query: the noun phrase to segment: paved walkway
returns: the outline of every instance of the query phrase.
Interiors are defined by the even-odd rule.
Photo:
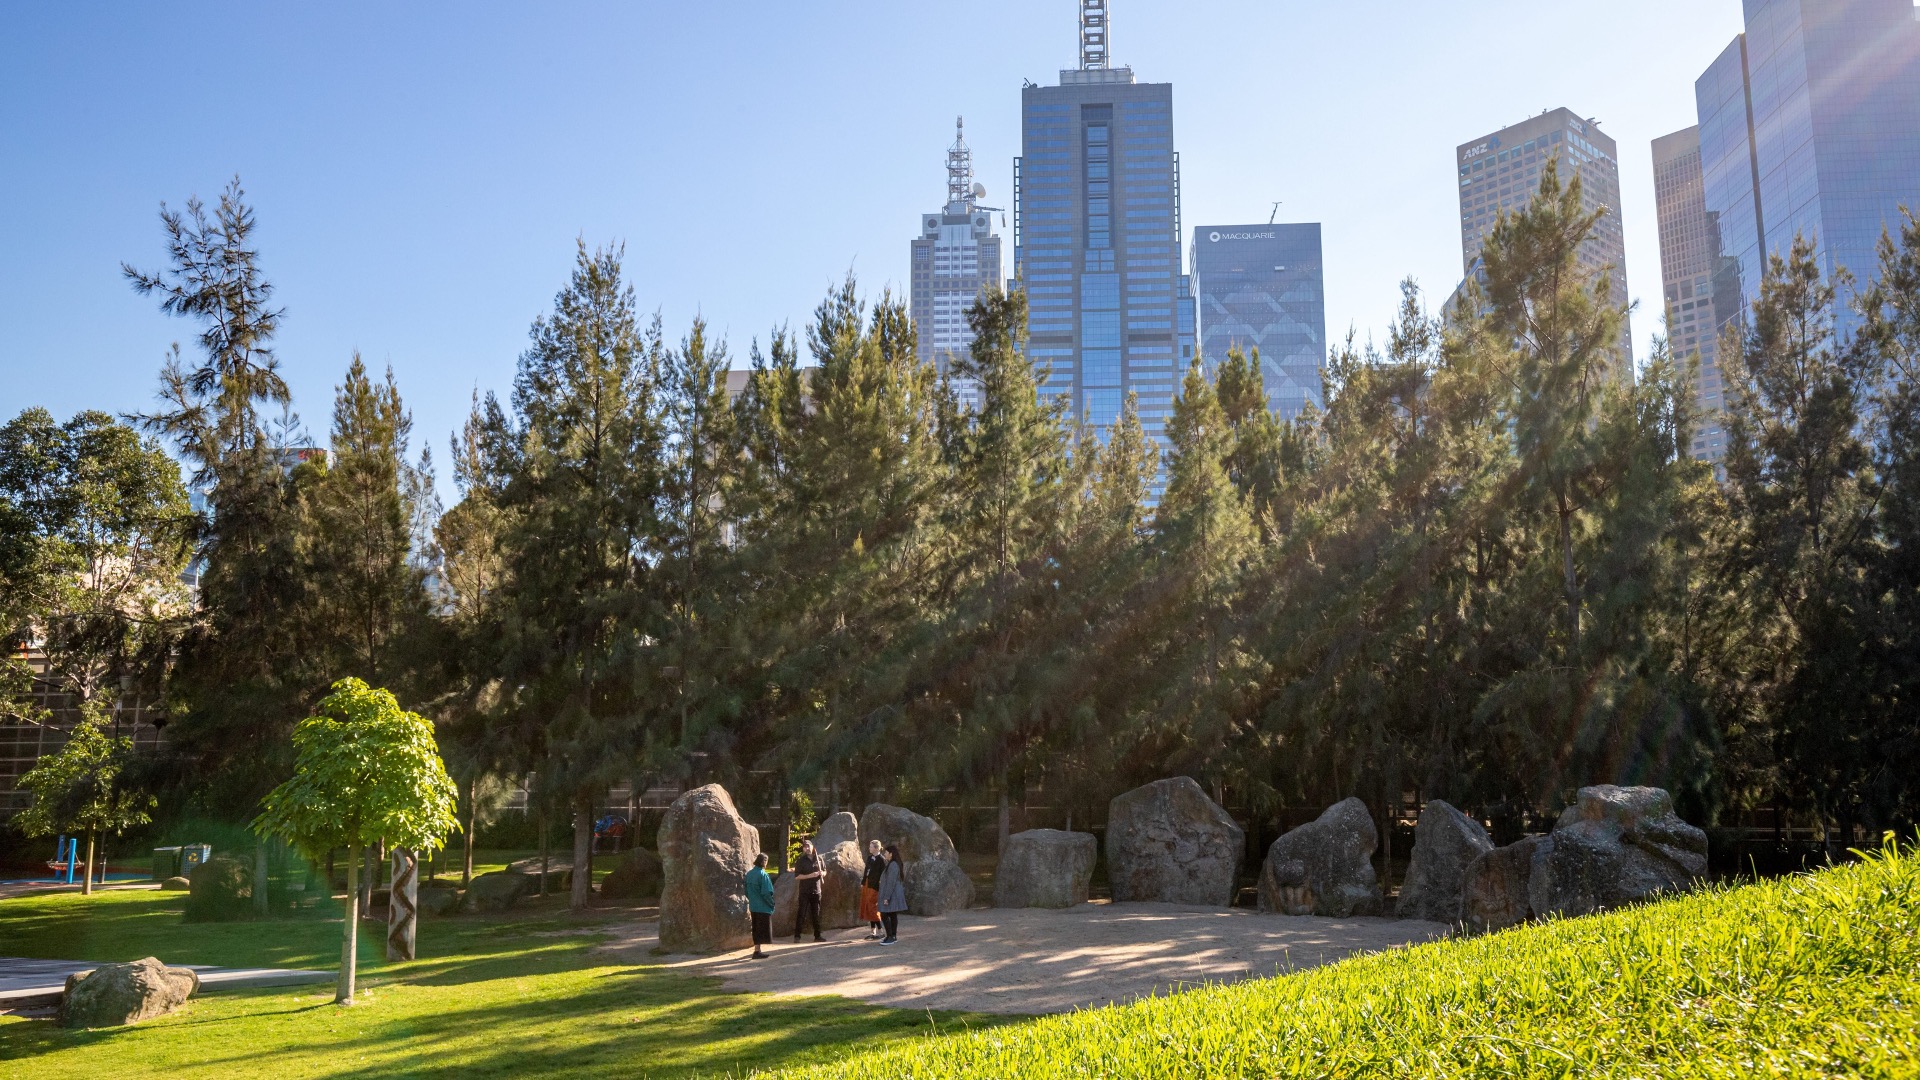
[[[56,1004],[63,994],[68,975],[93,970],[99,963],[0,957],[0,1010]],[[196,965],[175,965],[189,967],[200,976],[200,993],[246,988],[300,985],[334,981],[335,973],[311,970],[261,968],[249,969],[228,969]]]
[[[719,957],[656,957],[657,922],[629,923],[620,939],[603,946],[630,960],[720,977],[729,990],[762,991],[791,996],[833,994],[889,1006],[1013,1014],[1055,1013],[1125,1001],[1178,989],[1307,969],[1355,955],[1434,940],[1449,933],[1444,924],[1371,918],[1341,920],[1257,914],[1249,911],[1175,905],[1101,902],[1064,910],[977,909],[930,919],[902,918],[899,943],[886,947],[864,940],[865,930],[834,931],[826,944],[776,944],[767,960],[749,961],[746,950]]]

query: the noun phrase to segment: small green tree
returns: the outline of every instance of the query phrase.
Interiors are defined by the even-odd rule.
[[[33,794],[32,804],[14,820],[27,836],[44,836],[56,833],[83,834],[86,839],[85,873],[82,894],[91,894],[96,839],[100,833],[115,834],[151,820],[149,813],[155,802],[151,796],[119,789],[118,778],[133,750],[131,739],[105,734],[106,717],[96,702],[82,704],[82,717],[65,746],[57,753],[44,758],[20,778],[19,786]]]
[[[333,692],[321,702],[319,714],[300,723],[293,735],[297,758],[294,776],[263,798],[264,812],[252,823],[256,833],[283,837],[311,861],[322,861],[329,850],[340,847],[356,852],[376,840],[426,853],[441,846],[456,826],[456,790],[439,755],[431,722],[401,709],[390,691],[370,688],[361,679],[349,678],[333,683]],[[358,919],[358,858],[349,858],[342,959],[335,1003],[352,1004],[355,983]]]

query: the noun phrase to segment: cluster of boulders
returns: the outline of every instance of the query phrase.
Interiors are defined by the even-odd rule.
[[[1581,915],[1637,901],[1660,893],[1686,891],[1705,879],[1707,868],[1707,834],[1676,816],[1670,794],[1660,788],[1603,786],[1583,788],[1547,836],[1530,837],[1508,847],[1488,850],[1474,859],[1464,872],[1458,920],[1473,930],[1496,930],[1536,917]]]

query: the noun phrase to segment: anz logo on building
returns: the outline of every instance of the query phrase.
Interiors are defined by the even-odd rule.
[[[1496,137],[1467,150],[1462,155],[1462,160],[1467,161],[1498,149],[1501,145],[1501,141]]]
[[[1217,230],[1209,232],[1208,237],[1209,241],[1215,243],[1225,240],[1249,240],[1272,239],[1276,238],[1276,233],[1271,231],[1253,232],[1232,232],[1224,233]]]

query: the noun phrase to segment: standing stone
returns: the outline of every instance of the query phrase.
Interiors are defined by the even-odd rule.
[[[405,961],[415,959],[418,912],[418,861],[412,852],[396,846],[391,852],[391,863],[386,952],[388,961]]]
[[[1245,832],[1189,777],[1175,777],[1154,782],[1115,797],[1110,803],[1106,840],[1109,879],[1114,900],[1228,906],[1232,904],[1245,842]]]
[[[131,963],[110,964],[68,976],[59,1012],[60,1025],[71,1028],[92,1028],[132,1024],[175,1011],[199,988],[198,976],[191,969],[166,966],[151,956]]]
[[[744,877],[760,850],[759,832],[739,815],[729,794],[720,785],[709,785],[686,792],[669,808],[659,829],[657,843],[663,876],[660,900],[660,945],[670,953],[712,953],[751,945],[751,929]]]
[[[994,881],[993,906],[1003,908],[1064,908],[1088,902],[1090,883],[1098,852],[1097,839],[1091,834],[1039,828],[1011,835],[998,863]]]
[[[856,858],[870,840],[878,840],[882,845],[899,847],[910,915],[933,916],[970,907],[976,894],[972,881],[959,865],[957,852],[948,834],[930,818],[896,806],[873,803],[860,817]]]
[[[858,846],[858,822],[850,812],[832,815],[814,836],[816,850],[826,874],[822,882],[821,926],[825,929],[842,929],[865,925],[859,917],[859,891],[865,865]],[[773,932],[776,937],[792,936],[796,931],[798,883],[790,872],[777,879]]]
[[[1348,798],[1325,811],[1320,817],[1281,836],[1269,848],[1259,884],[1259,908],[1267,913],[1298,909],[1304,905],[1300,893],[1283,894],[1283,890],[1304,888],[1311,896],[1313,914],[1338,918],[1380,914],[1384,904],[1370,856],[1378,845],[1378,834],[1366,805],[1357,798]]]
[[[1517,925],[1532,917],[1530,884],[1536,859],[1553,845],[1549,838],[1536,836],[1522,839],[1514,844],[1483,853],[1469,865],[1462,878],[1461,920],[1473,932],[1489,932]]]
[[[1551,848],[1535,858],[1529,886],[1530,904],[1535,915],[1575,916],[1612,908],[1660,893],[1687,891],[1707,873],[1707,839],[1705,833],[1681,820],[1674,812],[1670,795],[1660,788],[1602,785],[1580,789],[1576,803],[1565,811],[1553,830]]]
[[[1394,912],[1400,919],[1419,919],[1452,924],[1462,919],[1462,889],[1467,869],[1477,859],[1495,847],[1483,825],[1442,800],[1431,800],[1423,809],[1415,829],[1415,841],[1407,873]]]
[[[549,894],[564,892],[570,890],[573,871],[570,857],[564,860],[560,857],[550,855],[546,860],[545,874]],[[537,855],[516,861],[508,865],[505,872],[526,877],[525,896],[539,895],[543,860]]]
[[[658,897],[661,891],[662,877],[661,861],[653,852],[643,848],[633,848],[602,880],[599,886],[601,894],[607,898],[632,900]]]

